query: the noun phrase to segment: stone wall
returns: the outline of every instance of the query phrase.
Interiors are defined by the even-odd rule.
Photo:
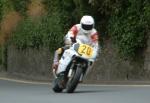
[[[142,57],[138,60],[131,62],[127,61],[129,60],[124,60],[119,57],[117,51],[116,47],[113,44],[111,40],[107,40],[103,43],[105,44],[103,48],[101,53],[100,53],[99,57],[96,62],[94,67],[88,75],[88,79],[90,80],[103,81],[101,80],[107,81],[118,80],[116,81],[124,80],[122,81],[131,80],[143,80],[148,77],[145,76],[146,71],[144,69],[144,57],[140,56]]]
[[[150,39],[148,42],[148,47],[145,54],[145,58],[143,57],[140,58],[140,59],[135,62],[131,62],[120,59],[118,55],[117,54],[117,50],[111,41],[112,40],[105,40],[104,44],[105,44],[93,68],[89,72],[86,79],[88,81],[108,81],[117,80],[121,81],[132,80],[150,80],[149,72],[150,70]],[[27,79],[46,80],[50,80],[52,77],[52,72],[51,67],[53,56],[50,56],[49,50],[47,48],[33,49],[29,48],[25,50],[19,50],[12,46],[9,46],[8,49],[7,68],[8,73],[12,75],[16,75],[22,77],[29,78]]]
[[[20,77],[23,77],[27,79],[45,80],[49,80],[52,76],[52,73],[50,72],[51,66],[50,64],[52,60],[51,61],[52,57],[50,55],[49,50],[45,48],[35,49],[27,48],[29,49],[23,50],[19,50],[12,46],[9,46],[8,49],[7,67],[7,72],[12,75]]]
[[[145,59],[144,59],[144,68],[148,72],[148,74],[147,73],[148,77],[150,77],[149,73],[150,73],[150,36],[149,37],[147,42],[147,48],[145,52]],[[149,34],[150,35],[150,34]]]
[[[2,65],[0,65],[0,73],[2,70]]]

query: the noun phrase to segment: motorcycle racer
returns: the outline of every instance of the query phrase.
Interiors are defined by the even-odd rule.
[[[78,42],[75,40],[79,39],[82,43],[92,45],[90,46],[94,47],[94,51],[96,51],[96,53],[97,51],[96,56],[98,52],[99,47],[98,40],[98,33],[96,29],[94,27],[95,23],[93,17],[88,15],[86,15],[82,17],[80,21],[80,24],[75,24],[68,32],[65,37],[64,43],[65,41],[65,46],[56,50],[55,52],[52,68],[54,69],[52,70],[56,72],[56,74],[64,73],[70,61],[69,57],[68,56],[67,51],[65,54],[64,51],[68,49],[72,44]],[[63,54],[62,58],[61,56],[59,55],[62,55]],[[59,58],[61,57],[61,59]],[[94,59],[96,59],[95,57]]]

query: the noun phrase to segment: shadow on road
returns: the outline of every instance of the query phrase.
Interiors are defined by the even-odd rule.
[[[110,90],[77,90],[73,93],[103,93],[108,92],[106,93],[111,92],[116,92],[118,91]]]

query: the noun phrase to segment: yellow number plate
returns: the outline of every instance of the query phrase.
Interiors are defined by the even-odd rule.
[[[79,54],[82,55],[89,57],[91,57],[93,54],[93,48],[91,46],[84,44],[80,44],[78,51]]]

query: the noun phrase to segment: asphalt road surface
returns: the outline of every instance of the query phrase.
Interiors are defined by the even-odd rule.
[[[64,92],[62,93],[54,93],[51,89],[51,85],[46,83],[45,84],[35,83],[28,83],[15,81],[3,80],[0,79],[0,103],[150,103],[150,86],[148,85],[79,85],[75,92],[76,93],[70,94]]]

